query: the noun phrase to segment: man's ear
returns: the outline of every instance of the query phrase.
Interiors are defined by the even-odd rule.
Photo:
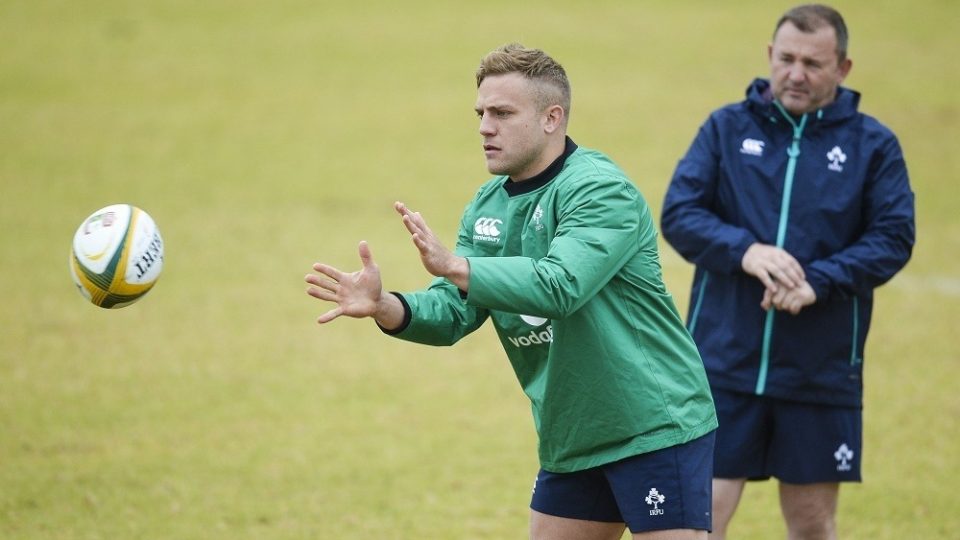
[[[553,105],[548,107],[543,117],[543,128],[545,132],[549,134],[554,132],[562,126],[565,118],[565,110],[559,105]]]
[[[840,75],[838,83],[842,82],[848,75],[852,67],[852,60],[849,58],[845,58],[838,66],[839,75]]]

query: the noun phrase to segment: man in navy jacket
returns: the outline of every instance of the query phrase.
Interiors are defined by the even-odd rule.
[[[715,458],[713,538],[723,538],[747,479],[779,478],[780,499],[790,538],[835,538],[835,516],[840,482],[860,480],[863,352],[872,312],[873,291],[907,264],[914,241],[914,200],[901,150],[895,135],[878,121],[858,111],[859,93],[840,86],[853,64],[847,56],[847,29],[839,12],[820,4],[793,7],[779,21],[769,48],[770,80],[757,79],[748,87],[746,100],[712,112],[678,165],[665,198],[661,223],[665,239],[695,267],[688,324],[706,365],[720,419]]]

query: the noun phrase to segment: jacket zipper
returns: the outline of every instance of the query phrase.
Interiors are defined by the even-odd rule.
[[[787,152],[789,158],[786,169],[776,242],[777,248],[783,248],[785,243],[786,229],[789,218],[789,210],[797,159],[800,154],[800,141],[807,119],[807,114],[803,114],[798,125],[777,100],[773,102],[784,117],[793,128],[793,136],[792,143]],[[775,309],[771,307],[767,311],[765,319],[759,371],[755,391],[756,395],[763,395],[766,387],[768,368],[774,321]]]

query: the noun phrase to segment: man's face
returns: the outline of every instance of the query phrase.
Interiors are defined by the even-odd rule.
[[[771,84],[774,95],[789,113],[799,115],[822,108],[834,100],[838,86],[842,83],[850,69],[852,63],[849,59],[839,62],[836,50],[837,43],[834,29],[828,24],[811,33],[800,32],[789,20],[778,29],[768,50],[771,72]]]
[[[525,180],[539,173],[549,165],[551,160],[545,153],[548,139],[546,130],[547,114],[536,104],[534,83],[519,73],[487,76],[480,85],[475,109],[480,119],[479,131],[483,138],[483,147],[489,173],[500,175],[508,175],[514,180]]]

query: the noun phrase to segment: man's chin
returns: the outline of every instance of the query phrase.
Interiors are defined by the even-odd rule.
[[[497,175],[508,175],[508,171],[507,171],[502,164],[490,162],[488,160],[487,165],[487,169],[490,174]]]
[[[799,116],[809,111],[810,107],[810,102],[805,99],[795,99],[787,97],[781,100],[781,103],[788,112],[794,115]]]

